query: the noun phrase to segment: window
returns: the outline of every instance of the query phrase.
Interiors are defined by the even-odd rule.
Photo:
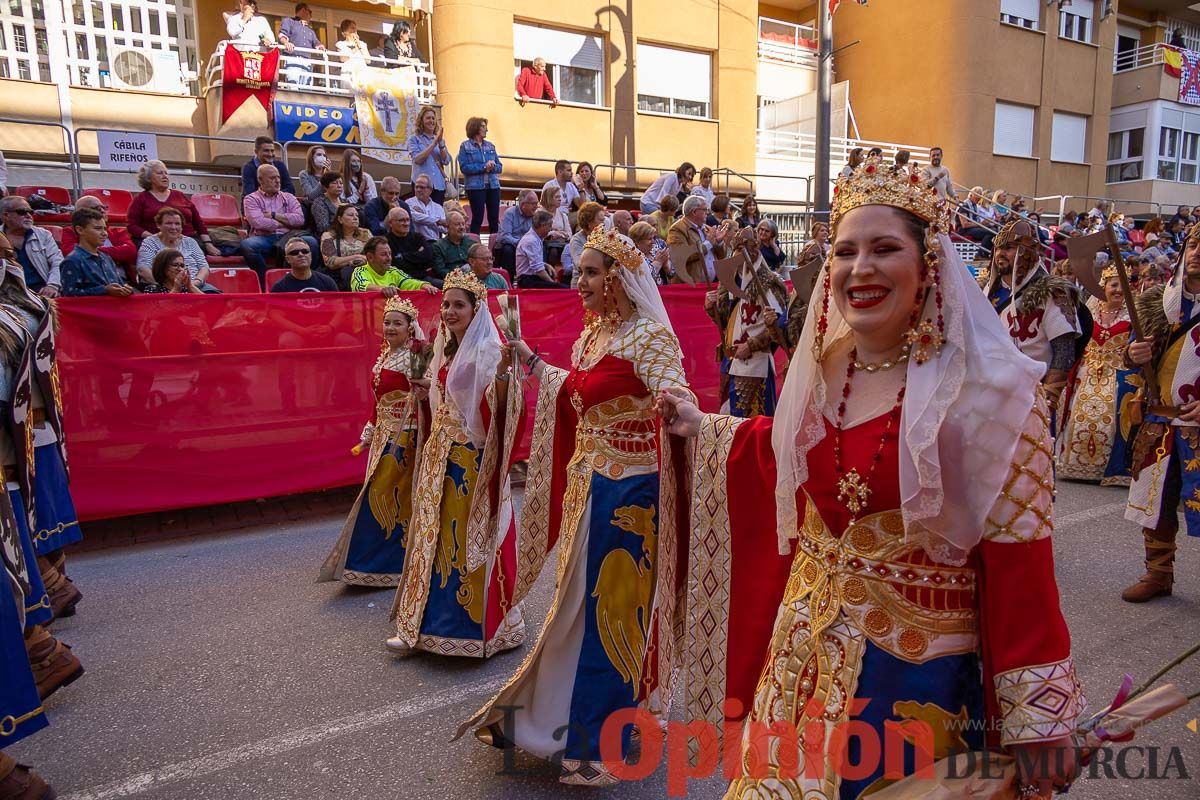
[[[706,53],[673,49],[638,43],[636,59],[638,110],[678,116],[709,118],[711,107],[711,56]]]
[[[563,102],[594,106],[604,106],[604,49],[600,37],[519,23],[513,25],[514,37],[514,83],[523,67],[531,66],[535,58],[545,58],[547,71],[559,99]]]
[[[1001,22],[1031,29],[1037,29],[1040,17],[1040,9],[1043,0],[1001,0],[1000,9],[1000,16]]]
[[[1092,26],[1095,15],[1095,0],[1072,0],[1071,5],[1064,6],[1060,12],[1060,37],[1087,43],[1092,42]]]
[[[1145,127],[1128,130],[1111,132],[1108,141],[1106,179],[1107,183],[1142,180]]]
[[[1087,117],[1063,112],[1054,112],[1052,122],[1051,161],[1083,164],[1087,162],[1086,151]]]
[[[1159,157],[1157,173],[1157,178],[1164,180],[1177,180],[1177,168],[1178,154],[1181,135],[1181,129],[1162,127],[1160,131],[1159,142]]]
[[[1174,108],[1164,108],[1161,113],[1157,159],[1157,166],[1155,174],[1158,179],[1190,183],[1200,182],[1200,114],[1191,113]]]
[[[997,101],[995,109],[994,142],[993,153],[999,155],[1031,157],[1033,153],[1034,108],[1006,103]]]

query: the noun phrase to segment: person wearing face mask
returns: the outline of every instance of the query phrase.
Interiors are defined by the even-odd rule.
[[[324,147],[317,145],[309,148],[306,153],[305,161],[306,167],[297,176],[300,182],[303,198],[312,199],[321,193],[321,177],[331,170],[331,162]]]
[[[1018,353],[948,239],[953,204],[882,160],[870,159],[839,184],[831,208],[833,255],[819,277],[815,312],[790,366],[776,415],[745,420],[701,413],[694,401],[663,392],[659,407],[669,432],[694,438],[693,521],[689,534],[689,621],[679,644],[686,719],[722,726],[730,719],[793,731],[830,731],[851,724],[869,732],[850,734],[867,742],[924,710],[923,724],[954,735],[929,737],[932,760],[965,750],[1003,747],[1018,763],[1010,796],[1047,798],[1067,788],[1078,769],[1072,737],[1085,707],[1054,575],[1053,480],[1048,411],[1039,386],[1045,365]],[[869,757],[840,770],[819,750],[779,746],[782,736],[744,737],[740,756],[759,768],[733,778],[725,798],[860,798],[917,769],[913,762]]]
[[[356,150],[350,149],[343,152],[341,174],[343,178],[343,189],[342,202],[360,206],[377,197],[378,193],[374,179],[364,169],[361,156]]]
[[[762,259],[757,232],[750,228],[743,228],[733,237],[732,252],[743,254],[743,262],[734,276],[735,285],[746,295],[741,298],[722,288],[706,293],[704,307],[707,314],[721,332],[717,353],[721,376],[719,392],[722,413],[741,418],[774,414],[776,399],[775,371],[772,351],[774,343],[770,327],[777,324],[786,324],[787,287]],[[768,326],[764,315],[767,310],[773,311],[772,326]]]

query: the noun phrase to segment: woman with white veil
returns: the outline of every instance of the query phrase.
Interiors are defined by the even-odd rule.
[[[429,400],[433,417],[412,492],[413,514],[407,540],[404,566],[392,612],[397,632],[385,644],[396,655],[418,649],[444,655],[484,658],[522,644],[525,633],[520,604],[525,592],[513,591],[520,558],[511,499],[509,473],[514,443],[520,439],[524,416],[524,400],[520,381],[511,381],[511,370],[500,335],[488,311],[486,287],[471,273],[454,269],[445,280],[438,333],[434,343]]]
[[[598,227],[588,239],[577,266],[586,327],[573,349],[570,371],[548,365],[519,340],[513,350],[540,381],[520,535],[523,552],[546,553],[558,541],[557,591],[537,645],[504,690],[459,730],[474,728],[478,738],[497,747],[515,746],[542,758],[562,757],[562,782],[603,787],[617,781],[601,762],[600,735],[605,721],[616,712],[644,709],[663,718],[669,697],[676,615],[683,585],[676,569],[677,543],[686,541],[686,490],[679,486],[682,447],[662,433],[654,403],[657,392],[670,389],[687,393],[680,348],[647,263],[628,237]],[[537,577],[541,561],[524,561],[517,588],[528,586]],[[626,731],[607,758],[623,759],[630,739]]]
[[[672,433],[697,437],[689,566],[687,690],[690,716],[720,723],[745,717],[763,736],[742,738],[742,772],[733,775],[727,798],[859,798],[914,770],[914,740],[924,740],[936,760],[955,750],[1000,746],[1038,761],[1042,751],[1064,752],[1082,706],[1054,576],[1051,542],[1053,482],[1047,408],[1037,386],[1044,368],[1018,352],[947,240],[951,208],[914,173],[869,160],[839,182],[831,214],[833,241],[775,417],[744,420],[701,414],[693,403],[664,393],[660,407]],[[1020,798],[1041,796],[1070,780],[1074,762],[1068,753],[1065,765],[1037,774],[1018,766]],[[799,731],[804,751],[788,747],[778,731]],[[898,734],[900,725],[917,725],[916,733]]]

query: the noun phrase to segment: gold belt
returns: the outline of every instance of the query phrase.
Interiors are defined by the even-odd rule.
[[[585,461],[592,469],[612,479],[620,478],[628,468],[656,467],[658,449],[656,415],[653,396],[638,398],[626,395],[591,406],[581,417],[576,433],[576,448],[573,462]]]

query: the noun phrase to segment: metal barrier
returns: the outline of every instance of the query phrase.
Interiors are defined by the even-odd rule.
[[[1035,203],[1042,201],[1056,201],[1058,206],[1057,213],[1044,215],[1054,216],[1060,223],[1066,211],[1068,202],[1074,200],[1080,200],[1085,201],[1084,205],[1089,207],[1073,209],[1077,213],[1087,213],[1097,202],[1105,202],[1110,204],[1110,213],[1117,212],[1119,206],[1126,207],[1131,206],[1148,208],[1146,213],[1165,218],[1171,215],[1164,213],[1164,204],[1148,201],[1091,196],[1071,195],[1053,195],[1033,198]],[[1132,214],[1138,213],[1121,208],[1121,213]]]
[[[55,162],[33,162],[27,159],[8,157],[7,162],[13,166],[27,166],[39,169],[65,169],[69,173],[72,190],[77,194],[83,189],[78,177],[78,156],[71,130],[61,123],[13,118],[0,117],[0,151],[36,153],[44,149],[40,147],[22,147],[17,139],[15,145],[12,137],[17,132],[13,126],[28,126],[58,128],[62,133],[64,154],[67,158],[67,163],[63,164]]]
[[[1163,43],[1156,43],[1131,50],[1114,53],[1114,66],[1113,70],[1115,74],[1147,66],[1164,64],[1164,49],[1170,46]]]

